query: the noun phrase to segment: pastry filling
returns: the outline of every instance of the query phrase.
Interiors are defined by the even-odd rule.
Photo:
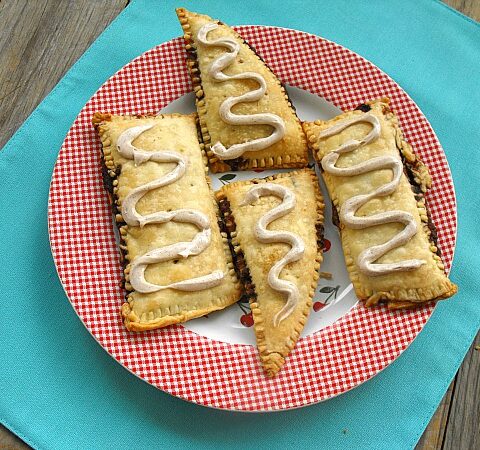
[[[161,211],[145,215],[140,214],[136,209],[136,205],[141,198],[150,191],[174,183],[184,175],[188,161],[186,157],[178,152],[168,150],[154,151],[147,151],[134,147],[132,142],[144,132],[150,129],[154,125],[146,125],[129,128],[118,137],[117,145],[119,153],[126,159],[133,160],[136,166],[151,161],[159,163],[176,163],[174,169],[157,179],[134,189],[126,196],[122,203],[121,212],[123,219],[127,225],[143,227],[149,224],[159,224],[172,221],[182,223],[189,223],[198,228],[198,232],[190,242],[180,242],[152,250],[134,259],[130,265],[129,282],[134,290],[141,293],[150,293],[169,288],[184,291],[197,291],[211,288],[220,284],[225,275],[222,271],[214,271],[204,276],[197,277],[163,286],[150,283],[145,279],[145,271],[148,265],[173,260],[180,257],[186,258],[191,255],[197,255],[204,251],[211,243],[211,229],[208,217],[200,211],[192,209],[180,209],[172,211]]]
[[[281,199],[282,203],[268,212],[258,220],[255,226],[254,233],[257,240],[262,243],[286,243],[292,247],[287,254],[273,265],[268,274],[268,283],[272,289],[283,293],[287,295],[287,301],[285,305],[275,316],[273,322],[274,326],[278,326],[281,322],[292,314],[299,302],[300,294],[297,286],[293,283],[289,281],[280,279],[280,274],[286,265],[301,259],[305,251],[305,245],[302,239],[296,234],[286,231],[278,231],[268,230],[267,227],[271,222],[288,214],[295,208],[296,200],[295,194],[287,188],[281,185],[270,183],[265,183],[260,185],[254,185],[247,193],[243,202],[244,205],[251,204],[257,201],[260,197],[273,195]]]
[[[369,123],[373,128],[361,141],[355,140],[349,140],[333,151],[324,156],[321,161],[323,170],[335,176],[354,176],[377,170],[390,169],[394,175],[392,181],[381,186],[368,194],[353,196],[344,203],[339,212],[340,220],[346,225],[353,229],[363,229],[381,224],[394,223],[401,223],[406,227],[384,244],[372,246],[362,251],[358,257],[357,262],[360,271],[369,276],[377,276],[399,271],[415,270],[426,262],[424,260],[412,259],[394,263],[382,264],[374,262],[390,251],[407,243],[417,232],[417,225],[413,216],[409,213],[397,210],[384,212],[365,217],[356,216],[356,211],[373,198],[389,195],[396,191],[403,173],[403,164],[400,158],[389,156],[376,157],[350,167],[340,168],[335,165],[341,154],[351,152],[378,139],[381,132],[381,124],[373,114],[367,113],[354,118],[340,122],[321,132],[320,137],[325,138],[335,135],[352,125],[358,123]]]
[[[220,230],[227,233],[229,245],[231,252],[234,267],[238,278],[242,284],[247,297],[250,302],[256,301],[257,296],[255,290],[255,286],[252,281],[250,272],[246,263],[243,251],[235,249],[232,243],[232,236],[236,231],[236,224],[230,208],[230,203],[226,197],[221,197],[218,201],[220,213],[223,219],[219,221]]]
[[[252,80],[259,84],[259,88],[239,96],[226,98],[220,106],[219,115],[225,123],[233,125],[269,125],[274,129],[270,136],[232,145],[228,149],[220,142],[214,143],[211,147],[212,152],[221,160],[230,160],[238,158],[246,152],[262,150],[281,140],[285,134],[285,124],[282,118],[274,114],[268,113],[261,113],[245,115],[237,115],[232,112],[232,108],[239,103],[250,102],[257,102],[265,95],[267,87],[265,79],[260,74],[253,72],[245,72],[234,75],[227,75],[222,71],[234,62],[240,50],[240,44],[233,39],[224,37],[213,40],[207,40],[207,34],[219,27],[216,23],[208,23],[201,28],[197,35],[198,41],[207,46],[214,46],[227,48],[227,52],[221,55],[211,63],[208,74],[217,82],[222,82],[230,80]]]

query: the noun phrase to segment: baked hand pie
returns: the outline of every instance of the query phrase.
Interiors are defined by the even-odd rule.
[[[249,299],[253,316],[256,339],[262,365],[267,376],[272,377],[278,373],[297,341],[308,317],[317,283],[323,248],[323,203],[315,173],[310,168],[265,178],[239,182],[224,186],[216,195],[233,251],[233,258],[238,277],[244,285],[244,290]]]
[[[96,113],[93,120],[102,142],[104,180],[114,212],[120,235],[127,303],[122,304],[122,313],[127,329],[135,331],[149,330],[189,320],[226,307],[239,299],[241,291],[232,263],[226,237],[222,237],[217,218],[218,208],[207,177],[203,154],[197,139],[196,115],[163,115],[148,117],[131,117]]]
[[[457,292],[457,287],[446,276],[437,242],[436,231],[428,210],[425,194],[431,184],[431,178],[426,167],[403,138],[396,117],[389,107],[389,99],[381,99],[359,106],[356,110],[347,112],[328,121],[317,121],[303,125],[331,197],[339,228],[347,267],[357,295],[368,307],[384,301],[391,308],[406,308],[450,297]]]
[[[265,63],[245,41],[230,27],[205,15],[198,14],[179,8],[177,14],[183,29],[187,54],[187,63],[196,96],[196,105],[199,116],[201,133],[211,170],[217,172],[258,168],[285,168],[306,167],[308,162],[306,138],[288,96],[281,83]]]

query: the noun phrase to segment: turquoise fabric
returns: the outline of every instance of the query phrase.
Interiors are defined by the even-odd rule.
[[[365,56],[394,78],[424,111],[445,149],[453,174],[458,199],[459,225],[457,249],[451,277],[461,288],[453,301],[441,303],[420,335],[397,361],[367,383],[330,401],[298,410],[269,414],[244,414],[213,410],[183,402],[151,387],[122,368],[90,336],[70,306],[59,283],[50,253],[47,230],[47,200],[50,178],[61,142],[78,112],[93,93],[113,73],[142,52],[181,33],[174,14],[175,1],[134,0],[87,51],[0,152],[0,252],[1,258],[0,281],[2,296],[0,304],[0,421],[32,446],[39,448],[262,448],[412,448],[424,430],[462,360],[480,324],[480,309],[477,299],[480,234],[477,227],[480,159],[479,87],[480,59],[480,26],[434,1],[335,0],[318,2],[292,1],[275,3],[263,0],[184,2],[184,6],[218,17],[230,24],[266,24],[298,29],[324,36]]]

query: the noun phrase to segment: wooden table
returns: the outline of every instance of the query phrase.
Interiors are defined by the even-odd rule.
[[[128,4],[128,0],[78,0],[72,1],[60,0],[0,0],[0,149],[38,104],[52,89],[65,73],[104,29],[121,11]],[[416,447],[417,450],[451,449],[480,450],[480,333],[476,339],[435,414]],[[480,0],[447,0],[446,3],[476,20],[480,20]],[[20,450],[30,448],[0,424],[0,449]]]

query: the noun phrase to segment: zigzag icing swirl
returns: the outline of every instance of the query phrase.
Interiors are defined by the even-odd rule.
[[[252,204],[263,196],[273,195],[281,199],[282,203],[268,212],[260,218],[255,226],[254,233],[257,240],[263,243],[286,243],[292,247],[287,254],[273,265],[268,274],[268,282],[271,288],[287,295],[287,301],[285,305],[274,317],[274,326],[277,326],[293,312],[298,304],[300,296],[298,288],[294,283],[279,278],[281,272],[287,264],[297,261],[302,257],[305,251],[305,246],[303,240],[296,234],[286,231],[276,231],[268,230],[267,227],[273,221],[286,215],[294,209],[296,202],[295,194],[287,188],[281,185],[270,183],[266,183],[253,186],[247,193],[242,204]]]
[[[274,130],[269,136],[242,143],[235,144],[227,148],[220,142],[214,143],[211,147],[212,152],[219,158],[223,160],[229,160],[239,157],[248,151],[257,151],[269,147],[282,139],[285,134],[285,124],[282,118],[274,114],[268,113],[261,113],[245,115],[238,115],[231,112],[232,108],[239,103],[248,102],[258,102],[264,95],[267,88],[265,80],[260,74],[253,72],[245,72],[234,75],[227,75],[222,71],[234,62],[240,50],[240,44],[231,38],[223,37],[213,40],[207,40],[207,34],[219,27],[216,23],[208,23],[201,27],[197,35],[197,40],[206,46],[224,47],[229,51],[221,55],[211,63],[208,74],[216,81],[221,82],[232,80],[253,80],[259,84],[259,88],[236,97],[229,97],[222,102],[219,110],[219,114],[223,121],[232,125],[270,125]]]
[[[148,265],[163,262],[181,257],[186,258],[191,255],[198,255],[208,247],[211,241],[211,231],[209,218],[201,212],[193,209],[180,209],[168,212],[161,211],[145,215],[138,213],[136,209],[137,203],[147,192],[173,183],[184,176],[188,162],[187,158],[178,152],[166,150],[158,151],[146,151],[137,148],[131,144],[137,137],[155,125],[144,125],[130,128],[123,132],[118,139],[117,147],[120,154],[127,159],[133,160],[136,166],[140,165],[148,161],[152,161],[160,163],[176,163],[175,168],[159,178],[146,184],[133,189],[124,199],[121,206],[121,211],[123,218],[128,225],[142,227],[148,224],[161,223],[172,221],[192,224],[200,230],[194,237],[192,241],[186,242],[180,242],[152,250],[136,258],[131,262],[130,271],[130,283],[135,291],[142,293],[150,293],[170,288],[182,291],[195,291],[207,289],[220,284],[224,276],[223,271],[214,271],[207,275],[189,279],[167,285],[158,285],[148,282],[145,278],[145,271]]]
[[[333,151],[324,156],[321,161],[324,171],[335,176],[347,177],[364,174],[377,170],[390,169],[394,175],[392,181],[381,186],[369,193],[354,196],[348,199],[342,206],[339,213],[340,219],[344,224],[353,229],[362,229],[382,224],[397,223],[405,225],[404,229],[385,243],[372,246],[362,251],[358,257],[357,262],[360,271],[369,276],[377,276],[400,271],[410,271],[418,268],[426,262],[416,259],[406,260],[395,263],[374,263],[380,258],[391,250],[407,243],[417,232],[417,224],[413,216],[409,212],[395,210],[378,213],[370,216],[355,216],[357,210],[373,198],[390,195],[398,188],[403,172],[403,165],[400,157],[386,156],[376,157],[349,167],[340,168],[335,165],[341,154],[349,153],[378,139],[381,132],[381,125],[378,119],[370,112],[338,123],[320,133],[319,138],[327,138],[339,133],[350,126],[359,123],[368,123],[374,128],[361,140],[349,140]]]

